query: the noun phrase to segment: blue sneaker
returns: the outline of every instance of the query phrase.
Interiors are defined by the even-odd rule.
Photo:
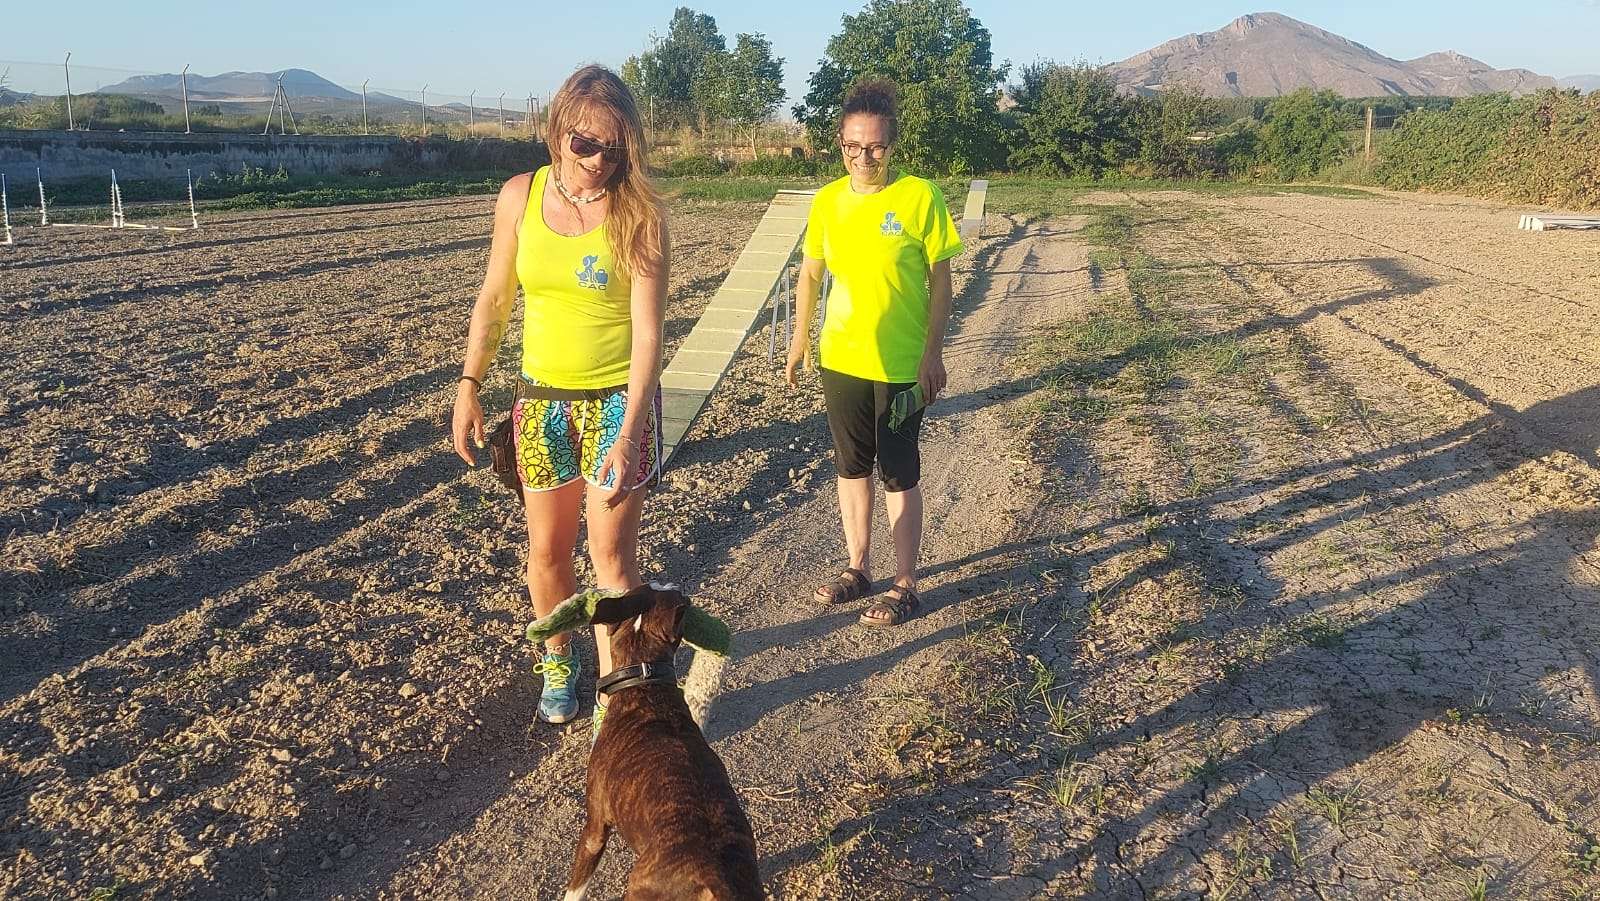
[[[581,673],[581,664],[576,655],[572,654],[570,646],[568,654],[546,652],[540,662],[534,665],[533,671],[543,677],[543,687],[538,712],[539,718],[554,724],[566,723],[576,716],[578,709],[577,686]]]

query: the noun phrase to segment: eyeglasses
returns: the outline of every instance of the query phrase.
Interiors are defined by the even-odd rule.
[[[841,142],[841,148],[847,157],[853,159],[859,158],[864,152],[870,158],[882,158],[889,150],[891,145],[885,144],[871,144],[865,145],[854,142]]]
[[[626,157],[626,145],[608,145],[574,131],[569,131],[569,149],[579,159],[591,157],[597,154],[603,154],[605,160],[612,163],[621,163]]]

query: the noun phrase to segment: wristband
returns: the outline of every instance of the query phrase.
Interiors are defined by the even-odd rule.
[[[460,381],[468,381],[472,383],[477,390],[482,391],[482,383],[478,378],[468,375],[462,375],[458,380],[458,385]]]

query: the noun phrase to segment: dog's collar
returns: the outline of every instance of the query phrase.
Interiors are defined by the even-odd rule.
[[[655,683],[664,683],[676,685],[676,675],[673,660],[669,657],[617,669],[599,681],[596,688],[599,693],[609,695],[631,687]]]

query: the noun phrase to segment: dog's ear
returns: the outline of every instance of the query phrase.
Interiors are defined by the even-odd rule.
[[[551,613],[528,626],[525,635],[530,642],[540,643],[556,636],[582,627],[590,618],[597,605],[606,595],[600,592],[590,591],[575,594],[559,604]]]
[[[698,650],[724,657],[731,653],[731,632],[724,622],[701,609],[691,605],[683,609],[682,634],[683,640]]]
[[[655,602],[654,592],[646,585],[624,594],[602,597],[595,605],[589,618],[590,625],[608,625],[613,627],[642,614],[653,607]]]

